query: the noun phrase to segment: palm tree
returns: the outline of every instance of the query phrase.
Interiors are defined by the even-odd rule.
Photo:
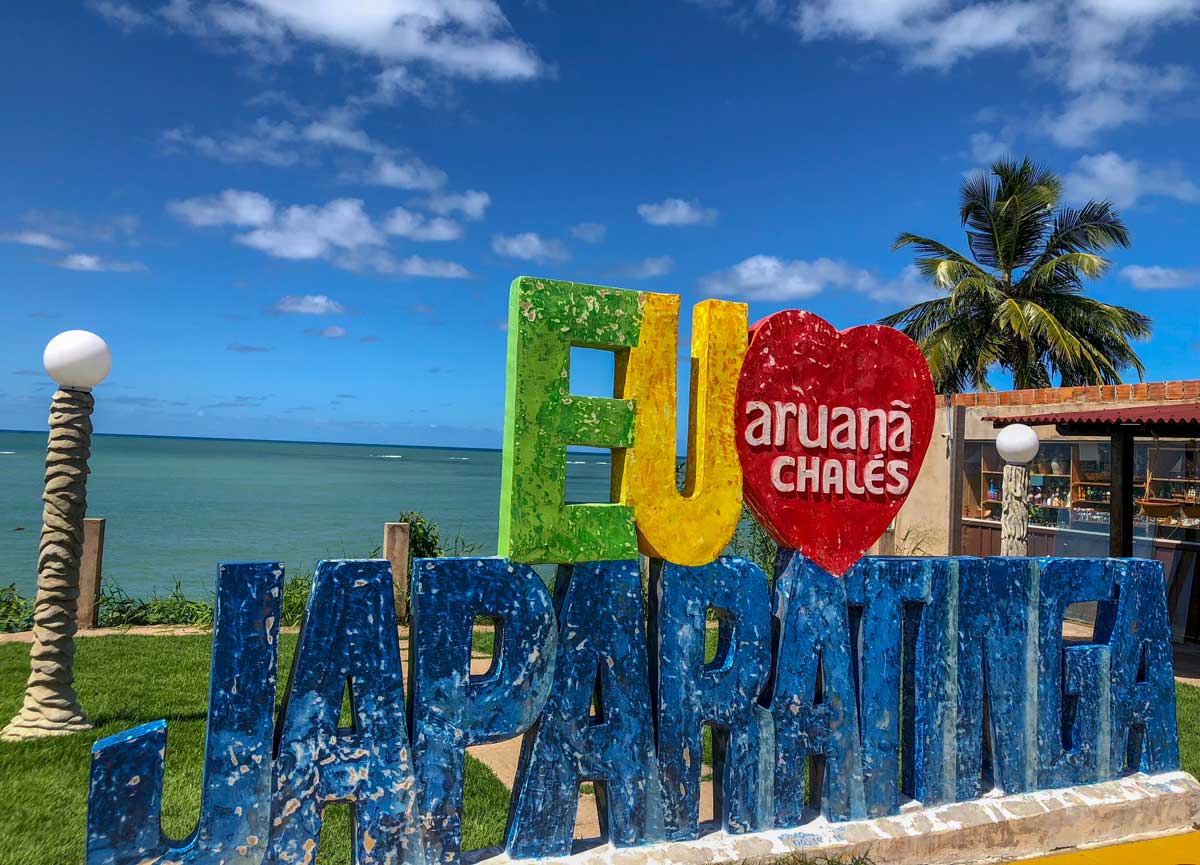
[[[954,393],[968,389],[989,390],[988,373],[998,367],[1009,371],[1017,389],[1049,387],[1057,375],[1062,386],[1120,383],[1122,370],[1131,369],[1141,378],[1145,370],[1130,342],[1149,337],[1152,322],[1146,315],[1084,296],[1085,281],[1103,276],[1111,263],[1099,254],[1115,246],[1129,247],[1129,233],[1110,202],[1089,201],[1078,209],[1058,205],[1063,183],[1057,175],[1025,158],[1021,163],[1006,159],[968,177],[962,184],[960,217],[967,234],[970,258],[933,239],[907,233],[899,235],[892,249],[913,246],[922,254],[914,260],[919,272],[947,295],[918,303],[880,321],[900,328],[922,347],[939,392]]]

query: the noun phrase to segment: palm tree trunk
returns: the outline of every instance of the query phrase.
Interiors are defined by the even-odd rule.
[[[12,741],[66,734],[92,728],[75,696],[73,669],[80,565],[83,542],[83,522],[86,511],[86,484],[92,427],[90,418],[95,401],[89,391],[58,389],[52,400],[45,478],[43,523],[38,560],[38,582],[33,621],[33,642],[30,654],[31,670],[21,710],[0,734],[0,739]]]

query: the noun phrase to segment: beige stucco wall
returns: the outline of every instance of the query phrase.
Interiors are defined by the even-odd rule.
[[[893,527],[870,551],[875,554],[892,555],[946,555],[948,551],[949,529],[950,462],[947,411],[940,399],[933,432],[924,462],[906,501],[893,522]]]

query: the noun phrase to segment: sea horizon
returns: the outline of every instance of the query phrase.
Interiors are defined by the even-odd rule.
[[[221,436],[207,436],[173,435],[150,433],[128,433],[92,432],[91,437],[143,438],[240,442],[261,442],[285,444],[318,444],[341,445],[361,447],[401,447],[409,449],[473,451],[478,452],[502,452],[504,447],[476,447],[456,445],[426,445],[380,442],[358,442],[306,439],[245,438]],[[591,448],[571,445],[566,448],[568,453],[592,453],[596,454],[609,453],[607,449]],[[48,435],[49,430],[36,430],[0,428],[0,433],[27,433]]]
[[[413,510],[438,523],[443,541],[482,555],[497,554],[502,449],[496,448],[102,433],[93,435],[88,486],[88,516],[106,519],[103,582],[136,597],[170,592],[177,584],[188,597],[206,597],[212,590],[219,561],[283,561],[288,575],[309,573],[321,559],[367,557],[381,547],[383,524]],[[35,589],[47,431],[0,429],[0,586],[15,584],[21,594],[31,597]],[[569,450],[567,501],[608,501],[612,457],[607,450]]]

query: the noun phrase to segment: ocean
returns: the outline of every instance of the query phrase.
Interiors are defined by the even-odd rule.
[[[222,561],[282,560],[289,575],[307,573],[323,558],[367,557],[382,544],[383,525],[405,511],[417,510],[438,524],[444,541],[460,537],[481,555],[497,554],[501,451],[392,446],[100,435],[93,437],[87,516],[106,518],[103,579],[135,597],[170,591],[178,583],[189,597],[205,598],[213,589],[217,564]],[[30,597],[35,587],[46,438],[45,432],[0,432],[0,585],[13,584]],[[611,458],[607,452],[568,453],[568,501],[608,501]]]

